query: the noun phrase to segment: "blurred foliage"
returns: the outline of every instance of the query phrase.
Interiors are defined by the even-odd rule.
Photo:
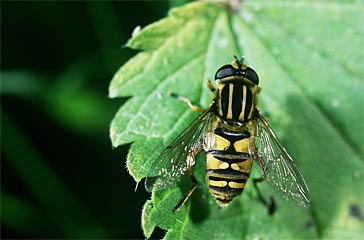
[[[134,193],[135,185],[124,168],[128,144],[113,150],[108,135],[110,121],[124,99],[111,101],[107,98],[107,87],[112,76],[119,66],[136,53],[123,47],[135,27],[139,25],[143,26],[165,16],[169,6],[169,2],[123,1],[104,2],[84,1],[77,2],[63,1],[2,1],[1,6],[1,215],[1,238],[142,238],[139,213],[147,195],[142,188]]]

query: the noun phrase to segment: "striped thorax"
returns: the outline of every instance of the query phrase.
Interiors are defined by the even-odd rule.
[[[219,69],[215,75],[215,79],[218,90],[215,97],[218,113],[222,120],[227,122],[228,124],[233,125],[240,124],[252,119],[252,115],[255,108],[255,96],[256,88],[259,83],[258,77],[254,70],[244,64],[240,61],[237,60],[232,63],[224,66]]]

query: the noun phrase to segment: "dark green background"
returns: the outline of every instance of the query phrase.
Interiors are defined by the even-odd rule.
[[[107,98],[107,89],[113,75],[122,64],[136,53],[123,47],[137,25],[144,26],[165,16],[170,6],[167,1],[145,1],[75,2],[71,1],[59,2],[44,1],[32,2],[2,1],[1,6],[1,198],[1,238],[141,238],[140,217],[143,204],[149,196],[141,185],[134,193],[135,184],[125,168],[125,159],[129,145],[112,150],[108,130],[110,122],[119,107],[126,99],[112,100]]]

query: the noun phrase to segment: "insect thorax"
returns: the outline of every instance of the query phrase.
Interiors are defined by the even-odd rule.
[[[215,102],[216,102],[217,113],[221,118],[224,121],[231,123],[242,123],[252,119],[254,108],[255,110],[255,95],[253,89],[249,86],[238,80],[218,84],[218,90],[216,94]]]

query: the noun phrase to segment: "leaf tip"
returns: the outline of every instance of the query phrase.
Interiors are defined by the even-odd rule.
[[[111,126],[109,132],[109,136],[111,140],[112,144],[112,148],[113,147],[115,148],[119,146],[119,144],[117,140],[118,136],[118,133],[114,126]]]
[[[141,26],[139,25],[137,25],[132,32],[131,37],[133,38],[137,36],[140,32],[141,30]]]
[[[140,180],[139,180],[137,181],[136,182],[136,183],[134,191],[136,192],[140,182]]]
[[[142,219],[141,217],[142,224],[142,228],[145,236],[148,240],[152,234],[156,225],[154,223],[150,218],[152,213],[153,208],[153,204],[151,200],[148,200],[144,205],[142,212]]]
[[[118,97],[119,93],[116,89],[110,87],[108,97],[110,98],[114,98]]]

